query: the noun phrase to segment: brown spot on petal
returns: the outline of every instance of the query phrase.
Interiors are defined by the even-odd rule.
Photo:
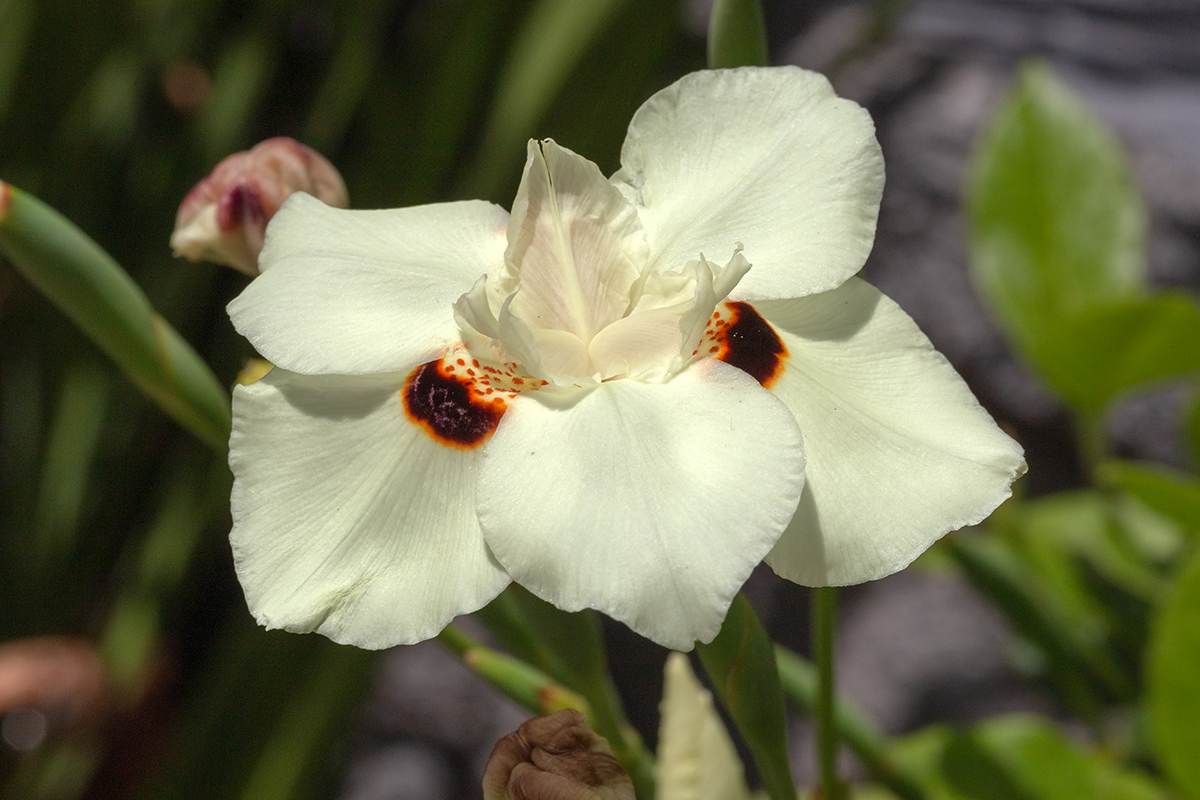
[[[472,380],[451,374],[439,360],[421,365],[411,373],[402,391],[404,406],[409,417],[443,445],[461,448],[471,448],[481,445],[491,436],[507,408],[507,402],[499,398],[485,400],[476,392]]]
[[[787,354],[787,349],[773,328],[748,302],[734,302],[725,304],[732,314],[731,322],[722,334],[723,350],[717,358],[744,371],[768,389],[782,371],[782,363]]]

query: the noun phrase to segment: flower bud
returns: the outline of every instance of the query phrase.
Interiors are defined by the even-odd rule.
[[[566,709],[549,716],[530,719],[497,743],[489,760],[483,780],[484,800],[636,800],[632,783],[613,755],[608,742],[590,729],[583,714],[573,709]]]
[[[230,155],[221,162],[185,196],[178,210],[175,228],[170,243],[176,255],[193,260],[207,260],[232,266],[250,275],[258,275],[257,258],[262,248],[267,224],[288,196],[297,191],[308,192],[328,205],[343,208],[348,205],[346,188],[338,171],[317,152],[287,137],[276,137],[263,142],[248,151]]]

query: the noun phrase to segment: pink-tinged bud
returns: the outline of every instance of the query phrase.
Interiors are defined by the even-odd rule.
[[[632,783],[613,755],[608,742],[590,729],[583,714],[568,708],[546,717],[534,718],[521,725],[517,731],[502,738],[495,747],[488,763],[483,780],[484,800],[636,800]]]
[[[262,142],[250,150],[228,156],[186,195],[180,206],[170,243],[176,255],[193,260],[207,260],[232,266],[250,275],[258,275],[257,258],[262,248],[267,224],[287,198],[294,192],[305,191],[331,206],[345,208],[348,204],[346,188],[338,171],[317,152],[287,137],[277,137]]]

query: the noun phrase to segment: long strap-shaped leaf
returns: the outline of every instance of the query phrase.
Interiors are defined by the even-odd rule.
[[[220,453],[226,449],[231,424],[230,397],[202,359],[170,325],[154,311],[143,292],[111,256],[71,222],[34,197],[0,181],[0,250],[26,278],[84,331],[111,358],[140,389],[174,419]]]
[[[697,644],[696,650],[715,690],[729,712],[751,752],[771,800],[795,800],[796,794],[790,770],[786,745],[786,718],[774,647],[748,600],[741,593],[735,597],[719,634],[710,644]]]

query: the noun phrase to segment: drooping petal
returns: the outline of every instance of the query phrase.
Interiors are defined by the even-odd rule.
[[[731,739],[713,705],[711,694],[702,687],[692,671],[686,656],[674,652],[668,657],[664,670],[664,688],[656,765],[655,769],[658,800],[746,800],[750,795],[744,778],[744,769]]]
[[[429,205],[395,210],[351,211],[330,208],[305,194],[294,194],[271,222],[259,264],[262,272],[228,307],[234,325],[270,361],[289,370],[311,374],[356,374],[407,370],[436,356],[459,337],[451,305],[484,274],[498,274],[503,260],[507,214],[497,206],[476,201]]]
[[[651,97],[634,116],[622,151],[622,169],[611,178],[636,204],[649,241],[653,270],[674,271],[703,252],[710,257],[727,252],[739,241],[745,244],[745,258],[755,266],[732,293],[735,300],[798,297],[835,288],[861,268],[872,246],[883,181],[883,161],[870,116],[855,103],[836,97],[824,76],[790,67],[693,72]]]
[[[717,361],[705,361],[659,385],[618,379],[566,398],[535,391],[515,398],[485,451],[479,486],[478,507],[487,542],[511,576],[536,594],[566,610],[594,607],[665,646],[685,650],[716,635],[733,596],[792,517],[803,483],[804,448],[794,418],[776,398],[739,370]]]
[[[622,316],[628,308],[630,291],[646,258],[645,238],[636,211],[603,176],[595,164],[549,140],[530,142],[525,172],[513,206],[506,258],[509,270],[503,287],[506,292],[522,289],[514,300],[513,311],[532,328],[553,328],[571,332],[586,343],[601,328]]]
[[[406,376],[394,374],[362,377],[297,375],[277,368],[256,384],[235,388],[230,463],[234,473],[232,546],[237,570],[251,611],[265,627],[319,632],[336,641],[373,649],[420,641],[437,634],[455,615],[479,609],[508,584],[508,578],[486,547],[473,508],[480,449],[445,447],[407,417],[400,395]]]
[[[1022,448],[999,429],[951,366],[896,304],[856,277],[834,291],[796,300],[753,303],[786,345],[788,355],[770,387],[795,415],[804,436],[807,459],[805,491],[795,517],[766,560],[782,577],[807,585],[845,585],[876,579],[900,570],[945,533],[981,521],[1010,494],[1010,484],[1025,471]]]

